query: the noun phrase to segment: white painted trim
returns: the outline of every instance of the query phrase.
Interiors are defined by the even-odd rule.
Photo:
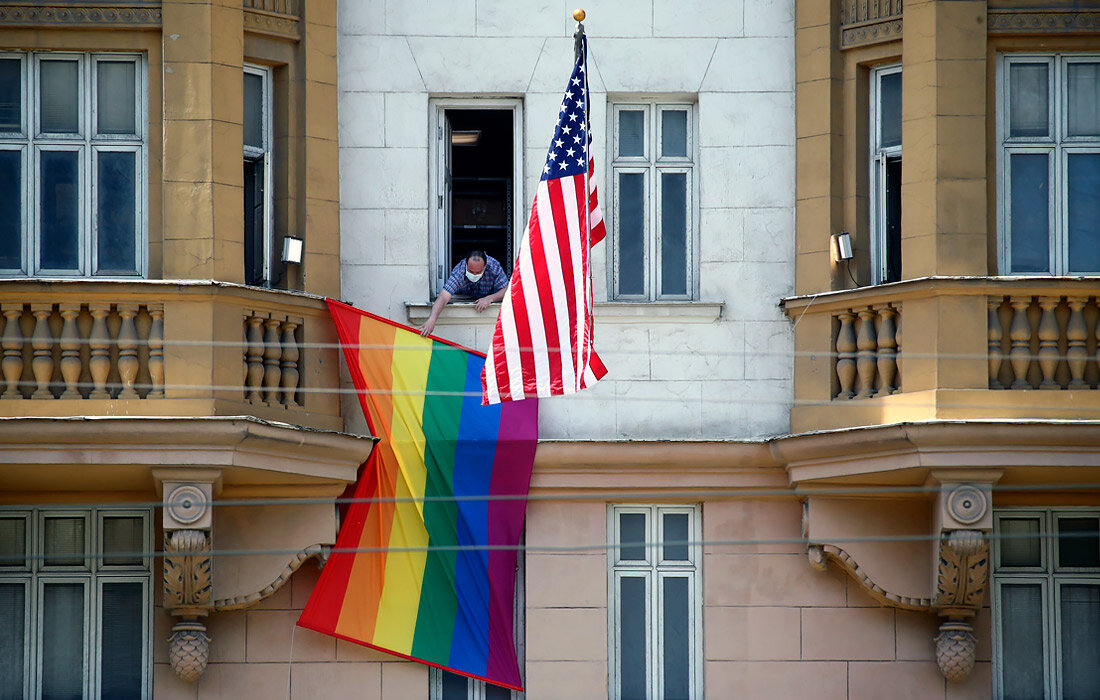
[[[881,100],[880,102],[882,77],[901,73],[902,69],[901,64],[892,64],[871,69],[868,101],[869,121],[869,181],[871,188],[869,199],[869,221],[871,269],[871,285],[883,284],[886,280],[888,263],[886,228],[886,166],[888,160],[901,157],[903,145],[893,146],[883,146],[880,142],[882,117]]]

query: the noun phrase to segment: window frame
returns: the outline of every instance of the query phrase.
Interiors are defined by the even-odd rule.
[[[870,72],[868,92],[869,144],[868,162],[871,193],[868,199],[871,267],[871,285],[885,284],[889,276],[888,270],[889,258],[886,224],[887,195],[886,186],[888,161],[902,158],[903,143],[893,146],[882,146],[881,141],[882,110],[880,97],[882,79],[887,76],[902,73],[902,63],[891,63],[873,67]]]
[[[242,142],[243,162],[261,162],[263,169],[263,201],[262,205],[263,227],[261,246],[262,250],[262,286],[274,285],[274,227],[273,223],[274,209],[273,175],[272,171],[273,159],[273,73],[272,67],[246,62],[242,65],[242,83],[245,75],[255,75],[261,77],[261,131],[262,147],[251,146]],[[252,232],[244,230],[244,236],[251,236]]]
[[[607,254],[609,258],[607,286],[611,300],[629,302],[691,301],[699,298],[699,248],[698,101],[684,99],[629,96],[622,99],[609,99],[609,164],[607,181],[611,187],[604,217],[610,219],[611,239]],[[622,260],[619,252],[620,222],[618,203],[621,199],[619,174],[643,174],[643,201],[644,205],[642,266],[643,272],[643,290],[641,294],[620,293],[619,283]],[[663,248],[662,214],[663,192],[661,175],[667,173],[686,173],[685,211],[685,294],[662,294],[663,266],[660,252]],[[641,111],[643,115],[643,156],[620,156],[620,116],[625,111]],[[670,156],[664,154],[662,115],[671,111],[686,111],[686,156]]]
[[[1057,547],[1058,537],[1057,523],[1060,518],[1086,515],[1100,518],[1100,508],[1080,506],[1049,508],[1000,508],[994,511],[994,544],[992,548],[991,594],[993,689],[993,698],[1004,698],[1003,653],[1002,588],[1007,585],[1039,585],[1041,592],[1043,635],[1044,698],[1057,698],[1062,696],[1062,621],[1060,612],[1061,590],[1064,585],[1088,585],[1100,589],[1100,567],[1059,567]],[[1001,566],[1000,537],[1002,521],[1012,519],[1039,519],[1040,566]]]
[[[0,270],[2,278],[51,277],[86,279],[139,279],[148,277],[148,63],[146,54],[138,52],[64,51],[2,51],[0,59],[20,59],[20,111],[21,131],[0,133],[0,151],[21,151],[21,177],[20,267]],[[134,222],[135,270],[131,273],[114,271],[99,273],[99,257],[97,153],[121,151],[135,152],[134,174],[135,182]],[[42,232],[40,168],[42,152],[77,152],[77,262],[75,270],[44,267],[42,261]],[[41,67],[45,62],[77,61],[77,111],[78,127],[76,133],[55,133],[42,131],[40,124]],[[130,134],[98,134],[98,65],[106,62],[134,63],[134,132]]]
[[[647,696],[652,699],[664,697],[664,680],[661,664],[664,654],[663,581],[671,577],[689,579],[688,644],[689,697],[703,699],[704,663],[702,638],[703,596],[702,510],[700,504],[611,504],[607,507],[608,557],[608,684],[610,700],[620,700],[622,689],[620,673],[622,607],[617,593],[619,580],[630,577],[645,580],[646,596],[646,679]],[[690,540],[687,560],[663,560],[664,514],[688,514]],[[641,560],[624,560],[619,557],[622,547],[620,514],[640,513],[645,515],[645,558]]]
[[[438,297],[453,267],[448,258],[451,246],[449,224],[450,199],[452,190],[449,184],[448,159],[449,148],[444,145],[447,128],[446,112],[450,110],[508,110],[512,111],[513,138],[512,199],[512,247],[514,259],[510,262],[514,267],[526,226],[525,215],[529,213],[529,203],[525,197],[526,185],[524,164],[526,155],[524,111],[523,99],[519,97],[429,97],[429,252],[429,287],[431,298]]]
[[[1100,52],[1001,52],[996,63],[996,137],[998,256],[999,274],[1017,276],[1083,276],[1100,275],[1100,269],[1091,271],[1073,270],[1069,257],[1068,170],[1069,156],[1078,153],[1100,154],[1100,136],[1078,137],[1068,135],[1068,66],[1074,63],[1100,63]],[[1048,154],[1048,270],[1037,272],[1012,270],[1011,189],[1010,159],[1013,154]],[[1046,64],[1048,72],[1047,136],[1010,136],[1011,100],[1011,69],[1012,64]]]
[[[44,672],[42,668],[44,589],[49,584],[77,583],[82,586],[84,605],[82,625],[82,686],[84,698],[100,698],[103,676],[100,654],[104,613],[101,605],[104,585],[114,583],[139,583],[142,587],[141,640],[141,698],[152,697],[153,643],[153,510],[149,508],[40,508],[0,507],[0,517],[22,517],[25,523],[24,537],[25,553],[24,567],[0,567],[0,583],[21,583],[25,590],[24,611],[23,674],[24,694],[30,697],[40,697]],[[85,525],[84,537],[85,557],[83,563],[71,566],[45,565],[45,520],[49,517],[83,517]],[[142,565],[107,565],[103,563],[103,521],[110,517],[130,517],[142,519]]]

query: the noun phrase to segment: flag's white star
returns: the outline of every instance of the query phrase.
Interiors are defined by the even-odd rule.
[[[561,106],[560,105],[559,113],[564,113],[567,109],[567,103],[563,102]]]
[[[567,168],[567,165],[565,161],[563,160],[559,165],[560,169],[562,169],[563,170]]]
[[[580,83],[580,79],[578,78],[572,78],[572,84],[575,85],[579,85]]]
[[[570,113],[569,117],[571,121],[576,121],[577,116],[576,113]]]
[[[549,161],[544,167],[544,173],[548,173],[550,172],[550,168]]]
[[[564,144],[564,142],[560,139],[556,139],[554,143],[556,148],[561,148]]]
[[[584,167],[584,162],[583,158],[577,160],[578,166]]]
[[[578,145],[581,141],[581,137],[578,135],[573,137],[574,141],[574,143],[578,143]]]
[[[577,106],[582,109],[584,108],[584,101],[582,100],[577,102]]]
[[[565,126],[562,128],[562,132],[566,134],[570,134],[571,133],[571,129],[569,126]]]

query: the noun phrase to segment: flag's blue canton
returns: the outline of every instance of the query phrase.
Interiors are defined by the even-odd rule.
[[[587,168],[585,151],[587,95],[584,71],[584,52],[578,60],[574,68],[565,92],[564,98],[559,110],[559,120],[551,143],[541,179],[545,180],[583,174]]]

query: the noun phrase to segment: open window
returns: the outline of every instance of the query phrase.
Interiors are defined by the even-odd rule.
[[[245,283],[250,285],[267,286],[272,282],[272,146],[271,113],[271,69],[246,64],[244,68],[243,103],[244,115],[243,138]]]
[[[451,269],[472,250],[482,250],[499,261],[506,273],[510,274],[522,225],[521,113],[519,100],[483,100],[464,102],[448,100],[438,102],[434,111],[436,171],[433,178],[433,197],[437,212],[433,241],[432,293],[438,294]]]
[[[901,66],[893,65],[872,70],[870,84],[870,180],[872,188],[870,199],[871,262],[872,284],[899,281],[901,277],[901,190],[902,146],[901,129],[902,79]]]

